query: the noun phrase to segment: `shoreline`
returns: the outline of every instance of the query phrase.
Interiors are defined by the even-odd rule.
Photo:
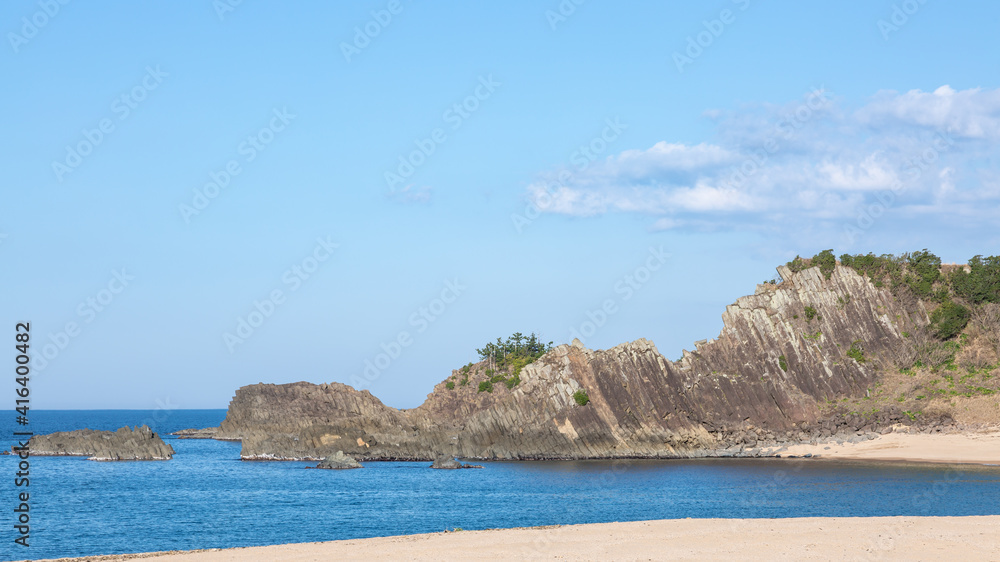
[[[646,457],[556,458],[493,459],[474,457],[459,457],[465,461],[506,462],[547,462],[655,460],[751,459],[760,458],[796,460],[808,459],[847,460],[947,464],[965,464],[991,466],[1000,466],[1000,429],[991,428],[979,430],[960,430],[936,433],[909,433],[901,431],[883,434],[873,439],[855,442],[832,439],[811,444],[799,443],[774,445],[760,448],[752,455],[732,455],[714,454],[686,457]],[[293,462],[297,461],[318,462],[322,458],[308,458],[240,457],[243,462]],[[360,462],[432,462],[434,459],[381,459],[375,460],[362,458]]]
[[[807,454],[820,459],[922,463],[951,464],[969,464],[991,466],[1000,466],[1000,431],[991,431],[923,434],[889,433],[872,440],[855,443],[845,442],[827,442],[814,445],[794,445],[786,447],[780,452],[782,458],[802,457]]]
[[[250,547],[93,556],[58,560],[80,562],[123,562],[128,560],[151,559],[173,562],[213,562],[248,560],[301,562],[322,559],[364,560],[379,559],[436,560],[453,557],[474,560],[519,559],[630,560],[644,559],[703,560],[758,559],[807,560],[852,559],[992,560],[1000,559],[1000,541],[995,532],[1000,526],[1000,516],[935,517],[899,516],[891,517],[823,517],[772,519],[676,519],[449,532]]]
[[[437,560],[447,557],[467,559],[532,559],[631,560],[638,559],[731,560],[756,552],[770,559],[824,559],[839,558],[894,559],[906,557],[928,559],[1000,560],[1000,515],[941,517],[909,516],[883,517],[820,517],[765,519],[675,519],[449,532],[250,547],[108,555],[57,559],[78,562],[116,562],[152,558],[180,562],[217,562],[234,560],[301,561],[320,559],[396,559]],[[774,452],[781,457],[759,457],[773,462],[830,461],[889,462],[1000,466],[1000,430],[975,432],[922,434],[890,433],[869,441],[787,446]],[[725,461],[727,457],[692,459]]]

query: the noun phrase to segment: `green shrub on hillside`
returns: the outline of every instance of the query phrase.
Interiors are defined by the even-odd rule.
[[[870,253],[866,255],[856,255],[844,254],[840,256],[841,264],[854,269],[861,275],[869,278],[876,286],[881,287],[885,285],[884,281],[888,280],[891,289],[895,290],[902,283],[904,258],[888,254],[877,256]]]
[[[970,319],[971,313],[969,309],[952,301],[946,301],[939,306],[931,315],[931,327],[937,337],[944,340],[948,340],[959,334],[965,327]]]
[[[830,279],[833,272],[836,266],[836,259],[831,248],[816,254],[811,260],[810,265],[819,267],[821,272],[826,279]]]
[[[904,276],[903,281],[917,297],[926,298],[931,296],[933,285],[940,277],[941,259],[925,249],[907,255],[906,269],[910,273]]]
[[[514,334],[505,341],[498,337],[495,343],[488,343],[482,348],[476,350],[482,360],[490,366],[485,372],[491,383],[504,382],[510,389],[521,381],[519,375],[523,367],[533,362],[552,349],[552,342],[544,343],[533,333],[526,337],[519,332]]]
[[[847,352],[847,356],[850,357],[859,363],[864,363],[866,360],[861,344],[862,342],[859,340],[855,340]]]
[[[578,390],[572,395],[577,404],[581,406],[584,406],[589,403],[589,398],[587,394],[584,390]]]
[[[986,302],[1000,303],[1000,256],[991,256],[984,258],[978,255],[969,260],[969,273],[962,269],[954,270],[949,279],[951,285],[956,294],[974,304],[978,304]]]
[[[478,389],[478,392],[492,392],[493,388],[492,384],[489,380],[480,382]]]

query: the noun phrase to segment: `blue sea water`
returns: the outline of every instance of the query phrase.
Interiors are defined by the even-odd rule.
[[[18,457],[0,456],[2,528],[0,558],[9,560],[182,549],[260,545],[433,532],[455,528],[472,529],[674,518],[761,518],[813,516],[1000,515],[1000,467],[841,462],[809,459],[658,461],[486,462],[483,470],[431,471],[427,462],[369,462],[364,469],[344,471],[303,470],[313,462],[240,462],[238,443],[174,439],[165,434],[184,428],[218,425],[226,410],[112,411],[31,411],[31,432],[44,433],[84,428],[110,429],[147,422],[175,448],[174,460],[163,462],[94,462],[79,458],[31,457],[30,462],[30,548],[14,544],[13,513],[19,488],[13,486]],[[12,413],[0,419],[0,438],[6,450],[13,444],[12,432],[19,429]]]

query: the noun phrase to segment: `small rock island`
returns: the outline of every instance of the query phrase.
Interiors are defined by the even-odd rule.
[[[114,431],[105,431],[85,429],[34,436],[29,440],[28,448],[32,456],[88,456],[88,460],[101,461],[154,460],[171,460],[175,450],[147,426],[143,425],[130,428],[126,426]]]

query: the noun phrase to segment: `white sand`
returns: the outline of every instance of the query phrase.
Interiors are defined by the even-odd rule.
[[[300,562],[322,560],[742,560],[1000,560],[1000,516],[977,517],[796,518],[792,519],[691,519],[595,524],[540,528],[458,532],[192,552],[139,555],[169,562],[212,562],[254,560]],[[128,556],[107,556],[87,559],[111,561],[134,559]]]
[[[937,434],[916,434],[894,433],[881,436],[877,439],[854,444],[848,443],[841,445],[830,443],[815,445],[798,445],[787,448],[781,455],[803,455],[808,453],[825,458],[842,459],[908,461],[946,463],[1000,464],[1000,432],[985,432],[987,433]]]

